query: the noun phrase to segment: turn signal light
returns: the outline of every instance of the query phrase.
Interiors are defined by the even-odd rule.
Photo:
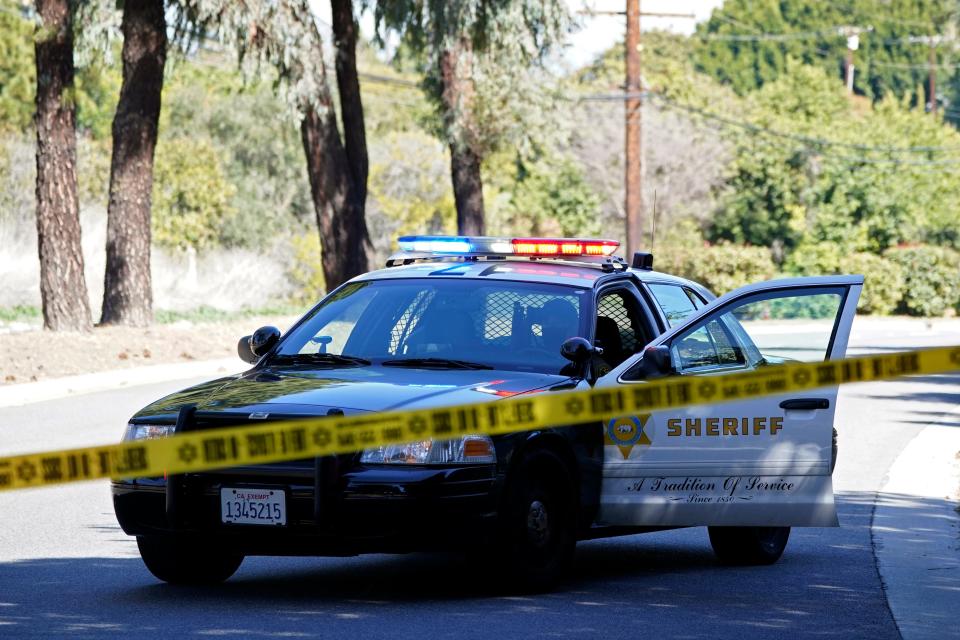
[[[468,459],[473,458],[484,459],[491,458],[495,459],[492,442],[488,439],[467,439],[464,443],[464,458]]]

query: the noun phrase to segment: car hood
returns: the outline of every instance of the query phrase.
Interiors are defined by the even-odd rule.
[[[482,402],[524,393],[569,382],[569,376],[489,370],[410,369],[377,366],[376,367],[254,369],[239,375],[212,381],[177,392],[147,406],[135,415],[135,419],[175,415],[183,405],[195,405],[199,411],[219,411],[233,413],[265,412],[286,415],[322,415],[333,409],[341,410],[346,414]]]

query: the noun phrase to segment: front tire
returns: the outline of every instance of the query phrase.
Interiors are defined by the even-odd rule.
[[[710,541],[716,556],[723,564],[738,565],[767,565],[775,563],[781,556],[789,539],[790,527],[717,527],[708,527]]]
[[[148,570],[160,580],[173,584],[196,585],[209,585],[222,583],[235,573],[244,559],[242,555],[223,550],[210,543],[205,542],[167,537],[148,537],[138,536],[137,541],[141,557]]]
[[[512,482],[501,514],[499,539],[493,550],[499,564],[511,578],[512,583],[524,591],[541,591],[551,589],[571,567],[576,543],[576,522],[577,502],[569,471],[560,458],[550,452],[540,451],[523,460]]]

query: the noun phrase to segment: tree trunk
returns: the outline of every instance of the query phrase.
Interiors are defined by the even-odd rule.
[[[104,292],[101,323],[145,326],[152,322],[152,289],[150,265],[151,231],[151,203],[154,155],[160,109],[167,41],[163,0],[125,0],[122,21],[124,40],[122,51],[123,79],[118,104],[112,127],[113,141],[109,195]]]
[[[482,158],[469,136],[470,103],[472,92],[468,79],[464,79],[464,67],[469,66],[462,56],[470,56],[469,49],[465,43],[442,50],[440,56],[441,102],[447,127],[451,157],[451,175],[457,213],[457,232],[461,235],[485,235],[485,228],[481,168]]]
[[[451,154],[451,174],[457,212],[457,234],[471,236],[485,234],[484,206],[482,189],[481,160],[471,149],[464,145],[458,145],[453,142],[450,146]]]
[[[335,64],[342,118],[344,144],[357,198],[364,203],[366,198],[368,167],[368,158],[365,134],[365,124],[358,77],[356,56],[357,26],[353,13],[353,6],[351,0],[331,0],[332,16],[332,25],[336,55]],[[366,231],[364,222],[364,235]]]
[[[364,202],[358,198],[347,164],[347,155],[341,142],[332,105],[328,104],[321,115],[315,107],[308,107],[301,123],[301,136],[306,158],[311,191],[318,223],[322,253],[321,257],[326,287],[329,292],[350,278],[368,271],[367,247],[369,243],[364,217]]]
[[[368,255],[371,249],[365,218],[365,207],[368,166],[364,119],[356,63],[357,28],[350,0],[331,0],[333,30],[336,53],[336,70],[344,132],[341,140],[332,99],[324,84],[317,105],[308,105],[301,123],[301,137],[306,157],[311,190],[319,228],[325,284],[328,292],[351,278],[368,271]],[[324,83],[326,76],[321,67]]]
[[[35,44],[37,80],[35,124],[37,137],[36,162],[37,167],[36,190],[38,244],[40,264],[40,285],[45,329],[58,331],[88,331],[91,327],[90,309],[84,274],[76,172],[75,105],[73,101],[74,73],[71,0],[37,0],[36,7],[43,23]]]

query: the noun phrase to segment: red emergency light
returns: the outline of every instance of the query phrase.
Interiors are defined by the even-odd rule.
[[[611,256],[619,246],[618,242],[609,240],[575,239],[543,238],[513,238],[511,242],[514,254],[540,257],[563,256]]]

